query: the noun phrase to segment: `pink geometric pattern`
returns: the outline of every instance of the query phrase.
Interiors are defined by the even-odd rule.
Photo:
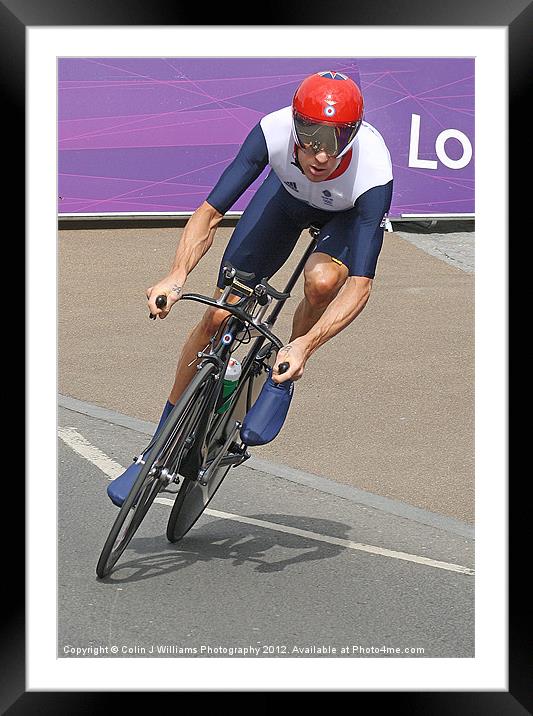
[[[437,155],[435,145],[439,133],[453,128],[474,148],[474,59],[415,58],[319,58],[94,58],[76,59],[64,58],[59,60],[59,121],[58,126],[59,214],[158,212],[192,212],[206,197],[248,133],[264,114],[289,104],[297,84],[310,73],[323,70],[341,71],[361,85],[365,101],[365,120],[375,126],[385,138],[393,159],[395,186],[390,215],[474,213],[474,159],[458,170],[445,165]],[[420,116],[420,132],[416,159],[437,161],[435,170],[409,165],[412,115]],[[443,144],[449,161],[460,159],[465,149],[460,140],[453,136]],[[235,203],[231,211],[243,211],[266,172]]]

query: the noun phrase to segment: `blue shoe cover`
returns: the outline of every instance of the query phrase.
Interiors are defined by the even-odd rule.
[[[107,493],[111,500],[117,507],[121,507],[129,494],[143,466],[141,463],[132,463],[121,475],[113,480],[107,487]],[[154,437],[158,434],[174,406],[175,405],[167,401],[155,432]],[[145,456],[147,456],[149,451],[146,451]]]
[[[107,487],[107,493],[111,500],[117,507],[121,507],[128,496],[143,466],[141,463],[132,463],[121,475],[113,480]]]
[[[285,421],[292,398],[294,387],[294,381],[288,380],[277,385],[269,375],[256,401],[245,417],[240,432],[241,439],[246,445],[251,446],[263,445],[271,441],[278,435]]]

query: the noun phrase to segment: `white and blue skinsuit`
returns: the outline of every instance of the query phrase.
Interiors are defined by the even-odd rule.
[[[326,180],[311,182],[299,167],[292,129],[292,107],[287,107],[265,116],[249,133],[236,157],[226,169],[207,198],[207,202],[224,215],[268,164],[272,169],[256,192],[237,224],[222,259],[221,268],[226,260],[242,271],[255,273],[255,279],[270,278],[288,259],[302,231],[312,224],[321,228],[316,251],[327,254],[346,265],[350,275],[374,278],[378,257],[383,243],[383,220],[390,208],[393,187],[392,164],[389,152],[380,133],[368,123],[363,122],[352,147],[341,159],[338,167]],[[223,286],[220,271],[218,285]]]

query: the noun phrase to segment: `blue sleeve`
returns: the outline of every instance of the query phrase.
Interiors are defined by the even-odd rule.
[[[349,275],[360,276],[365,276],[369,278],[374,278],[379,254],[382,247],[384,230],[382,224],[384,217],[390,208],[392,194],[393,180],[384,185],[373,187],[359,197],[354,206],[356,212],[351,245]]]
[[[268,151],[265,138],[261,127],[258,123],[248,135],[235,158],[225,170],[207,198],[207,202],[222,214],[225,214],[242,194],[261,173],[268,163]]]

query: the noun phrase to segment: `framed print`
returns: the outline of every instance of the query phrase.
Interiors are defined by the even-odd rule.
[[[532,707],[527,671],[527,637],[516,585],[506,594],[517,578],[516,565],[507,575],[509,555],[503,549],[508,525],[514,557],[522,550],[513,532],[520,519],[508,518],[506,434],[506,277],[507,267],[506,144],[508,96],[513,109],[520,100],[529,72],[527,48],[532,13],[526,1],[496,8],[456,3],[446,8],[394,4],[394,25],[388,8],[334,9],[328,24],[299,25],[290,8],[276,16],[278,25],[216,25],[199,25],[162,5],[132,9],[122,2],[75,8],[52,2],[42,6],[12,0],[0,5],[4,64],[12,69],[7,90],[19,117],[7,127],[21,148],[17,169],[20,173],[26,156],[26,225],[28,253],[25,296],[28,321],[28,438],[25,510],[17,492],[18,524],[26,523],[27,568],[15,567],[19,589],[9,587],[1,652],[2,711],[17,713],[102,707],[102,692],[141,691],[271,692],[354,691],[395,701],[396,707],[412,713],[521,713]],[[55,314],[57,309],[55,244],[58,216],[87,218],[93,212],[127,214],[165,212],[179,192],[185,214],[193,210],[198,186],[212,188],[215,180],[191,163],[186,172],[199,180],[182,180],[178,188],[160,185],[153,156],[143,152],[138,118],[151,112],[142,108],[121,115],[132,92],[115,65],[83,68],[83,58],[146,58],[218,59],[219,71],[227,76],[227,60],[325,57],[397,58],[399,71],[402,57],[422,61],[447,56],[475,61],[475,210],[472,197],[473,177],[465,176],[456,193],[427,196],[412,214],[431,214],[430,203],[441,202],[434,214],[441,214],[448,199],[456,213],[475,214],[480,246],[476,245],[476,518],[475,583],[476,598],[475,653],[415,659],[332,659],[326,651],[303,655],[315,658],[249,658],[255,654],[213,653],[207,660],[169,651],[170,665],[141,652],[102,658],[97,645],[113,646],[114,620],[121,621],[120,605],[134,594],[146,601],[146,622],[139,625],[139,650],[150,641],[150,570],[137,572],[132,581],[96,582],[93,564],[88,564],[75,543],[58,542],[58,525],[89,522],[90,510],[75,498],[70,515],[57,513],[54,461],[58,460],[56,382],[58,378]],[[79,644],[65,622],[60,644],[57,635],[58,593],[64,597],[60,560],[79,563],[67,574],[87,585],[75,608],[88,625],[94,599],[107,603],[107,611],[92,640]],[[120,189],[111,189],[105,203],[95,187],[99,166],[119,168],[117,148],[113,127],[97,125],[105,113],[127,133],[125,141],[136,157],[120,176]],[[259,575],[267,567],[258,567],[265,545],[254,531],[253,521],[268,522],[268,512],[257,505],[245,524],[247,549],[225,548],[223,566],[236,565],[244,554]],[[468,162],[468,129],[456,126],[457,156],[446,155],[447,135],[433,141],[434,158],[419,151],[416,161]],[[156,570],[168,585],[185,571],[172,571],[162,547]],[[223,548],[216,543],[204,563],[199,545],[185,559],[209,568]],[[62,146],[69,152],[69,183],[57,179],[57,155]],[[82,162],[81,151],[93,136],[105,137],[96,148],[94,167]],[[290,553],[303,525],[288,523],[280,546]],[[465,119],[473,120],[466,86],[452,97]],[[98,87],[81,113],[84,98],[75,95],[81,72],[85,82]],[[493,104],[495,129],[491,159],[487,156],[489,121],[485,112]],[[63,115],[59,87],[79,113]],[[491,297],[494,272],[499,268],[504,287]],[[136,191],[138,178],[157,184],[157,191]],[[113,309],[108,317],[117,333],[125,330]],[[201,116],[188,116],[201,140]],[[402,189],[407,197],[428,187],[422,184]],[[450,101],[451,91],[434,97],[435,106]],[[103,449],[99,458],[112,468],[113,454]],[[42,460],[47,484],[34,479]],[[27,99],[27,137],[20,107]],[[84,654],[59,653],[65,647],[86,649]],[[407,533],[397,553],[410,553]],[[237,144],[229,122],[227,145]],[[314,562],[301,559],[301,569],[312,570]],[[248,109],[230,107],[239,120]],[[316,550],[335,550],[334,539]],[[124,252],[123,280],[127,283],[127,256]],[[68,121],[62,127],[63,135],[58,134],[58,117]],[[176,670],[180,676],[165,679],[164,672]],[[192,619],[191,630],[208,628]],[[483,243],[492,231],[491,251]],[[482,478],[486,470],[491,476],[489,488]],[[244,83],[243,74],[234,73],[234,81]],[[158,150],[159,163],[169,148]],[[81,472],[80,486],[91,477]],[[80,276],[73,258],[72,276]],[[185,141],[180,160],[189,152]],[[346,546],[347,536],[334,536]],[[231,613],[238,630],[237,609]],[[157,76],[160,86],[171,80]],[[365,547],[363,538],[350,543]],[[490,374],[485,364],[490,350]]]

